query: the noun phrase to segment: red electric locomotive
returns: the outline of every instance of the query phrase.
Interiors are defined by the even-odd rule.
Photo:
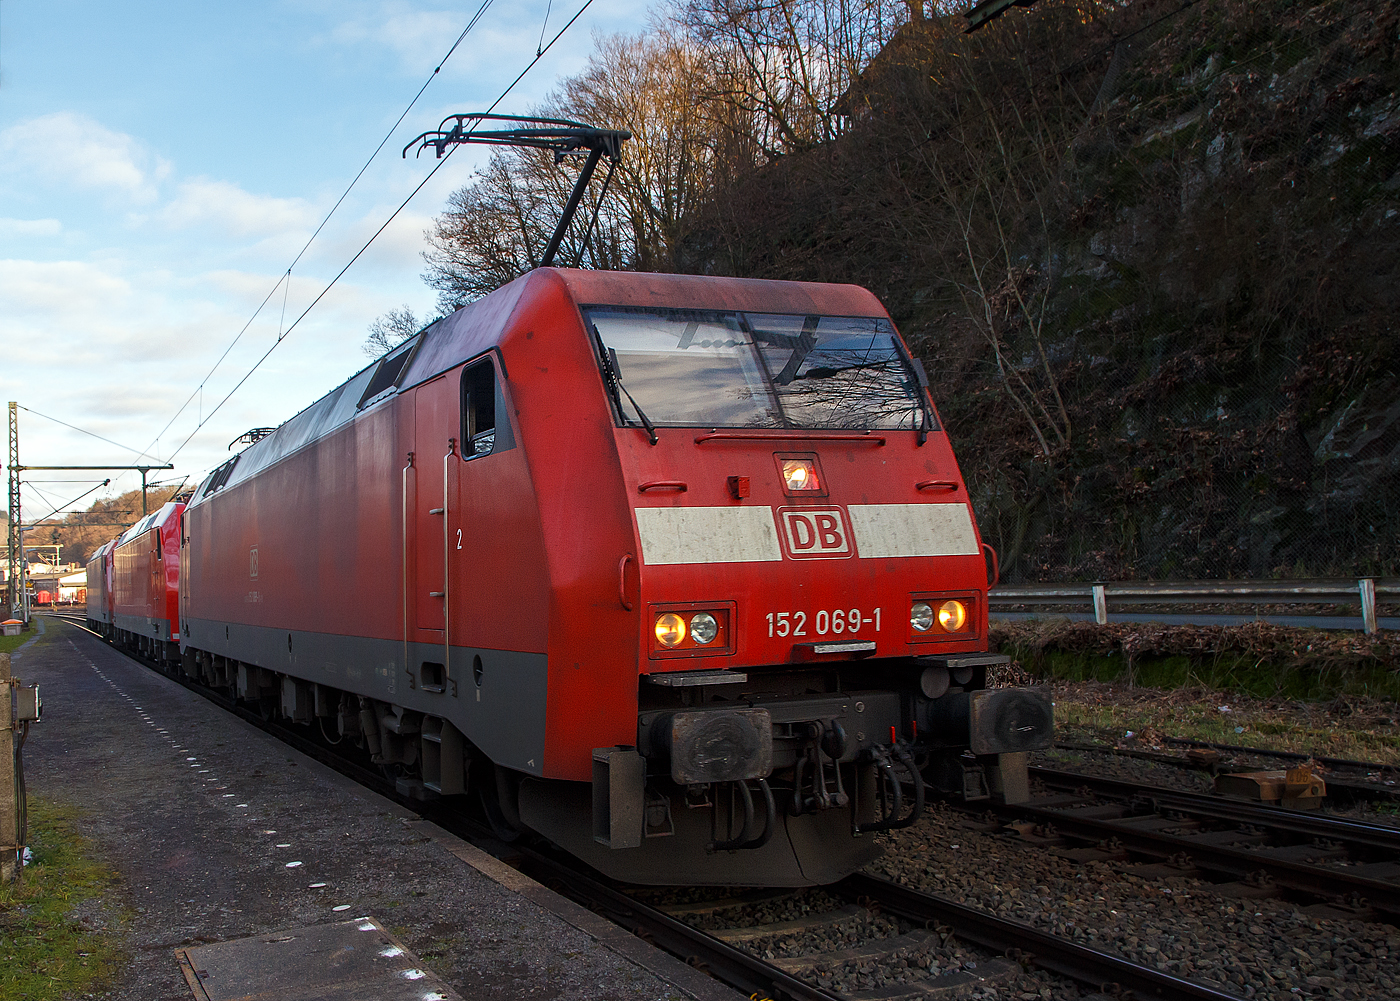
[[[922,375],[875,296],[854,286],[541,268],[434,324],[220,467],[199,486],[183,518],[180,620],[186,672],[362,748],[412,795],[477,794],[502,833],[533,829],[617,879],[650,883],[807,885],[836,879],[874,857],[872,833],[913,822],[927,779],[979,796],[1024,786],[1024,753],[1051,740],[1049,700],[1036,689],[987,689],[987,611],[988,568],[964,484]]]
[[[179,594],[180,523],[185,504],[171,501],[143,518],[101,551],[89,567],[90,578],[95,564],[105,562],[104,581],[108,590],[107,603],[111,618],[104,633],[119,645],[128,647],[159,660],[179,660],[180,627],[178,614]]]
[[[115,539],[102,544],[86,565],[87,574],[86,615],[88,628],[104,637],[109,635],[112,621],[112,590],[113,580],[111,555],[115,545]]]

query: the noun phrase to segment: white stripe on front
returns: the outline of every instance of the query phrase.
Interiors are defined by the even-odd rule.
[[[851,505],[847,507],[860,558],[870,558],[975,555],[980,552],[968,506],[962,502],[888,505]]]
[[[721,507],[635,508],[644,564],[651,565],[782,561],[782,555],[771,508],[765,507]]]

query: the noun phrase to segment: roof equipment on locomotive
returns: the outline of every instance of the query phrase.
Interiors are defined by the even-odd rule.
[[[987,669],[1007,659],[986,653],[988,567],[965,486],[923,374],[876,297],[858,286],[540,268],[432,324],[206,476],[178,521],[179,669],[366,754],[412,796],[474,795],[503,836],[534,830],[615,878],[641,883],[807,885],[835,880],[878,854],[870,834],[915,822],[929,782],[970,798],[1025,795],[1024,752],[1051,741],[1051,704],[1042,689],[986,688]],[[578,149],[614,157],[624,134],[553,122]],[[466,140],[461,122],[420,138],[423,146]]]

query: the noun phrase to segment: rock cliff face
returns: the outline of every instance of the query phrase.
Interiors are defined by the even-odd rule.
[[[972,37],[938,19],[906,26],[847,97],[848,127],[841,140],[742,179],[718,195],[706,246],[720,271],[861,282],[881,293],[926,363],[973,492],[984,534],[1002,553],[1006,580],[1400,574],[1400,50],[1400,3],[1171,0],[1122,6],[1051,2],[1008,14]]]

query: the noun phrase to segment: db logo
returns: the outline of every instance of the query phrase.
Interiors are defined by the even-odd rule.
[[[829,558],[844,558],[853,555],[850,539],[850,533],[843,510],[839,507],[817,508],[779,508],[778,513],[783,529],[783,541],[789,557],[796,559]]]

